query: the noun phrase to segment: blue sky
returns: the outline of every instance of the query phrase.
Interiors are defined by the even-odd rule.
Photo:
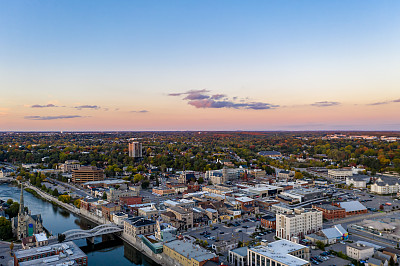
[[[123,130],[220,129],[270,130],[277,129],[295,129],[309,124],[311,129],[345,128],[352,129],[400,129],[400,120],[392,114],[400,111],[400,72],[400,1],[98,1],[0,1],[0,130],[88,130],[119,129]],[[224,102],[269,104],[276,107],[263,110],[255,110],[235,104],[218,105],[198,104],[168,94],[188,92],[192,90],[207,90],[207,94],[225,94]],[[322,107],[316,112],[315,102],[330,102],[339,103]],[[30,106],[53,104],[58,107],[34,108]],[[96,106],[101,108],[74,109],[82,105]],[[370,105],[377,102],[386,102],[379,105]],[[44,119],[31,120],[31,116]],[[222,125],[215,117],[223,119]]]

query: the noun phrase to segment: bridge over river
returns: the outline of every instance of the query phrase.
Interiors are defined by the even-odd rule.
[[[89,241],[93,243],[94,239],[94,237],[101,236],[109,234],[119,233],[123,231],[123,229],[114,224],[104,224],[97,226],[89,230],[75,229],[69,230],[64,232],[65,237],[65,241],[69,241],[86,238]]]

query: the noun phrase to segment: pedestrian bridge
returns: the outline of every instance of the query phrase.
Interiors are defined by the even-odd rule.
[[[123,230],[123,229],[114,224],[104,224],[95,227],[89,230],[75,229],[69,230],[63,233],[65,236],[65,241],[69,241],[86,238],[91,238],[108,234],[116,233],[124,231]]]

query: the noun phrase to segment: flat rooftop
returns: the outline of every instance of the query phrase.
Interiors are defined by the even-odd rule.
[[[73,242],[69,241],[64,243],[55,244],[47,246],[15,251],[15,258],[24,258],[52,252],[60,251],[58,255],[49,256],[33,260],[25,261],[18,264],[22,266],[35,265],[44,265],[48,266],[63,265],[75,265],[75,259],[83,258],[83,257],[87,258],[86,254]]]
[[[164,246],[168,246],[167,247],[172,249],[176,252],[184,256],[189,259],[193,258],[197,260],[198,261],[202,261],[211,259],[215,257],[216,257],[216,255],[198,246],[192,244],[192,243],[179,240],[175,240],[164,244]]]
[[[283,264],[293,266],[298,266],[307,265],[310,263],[305,260],[289,254],[289,253],[300,250],[307,247],[287,240],[280,240],[278,241],[272,242],[265,246],[260,246],[253,248],[249,249],[253,251],[263,255]]]

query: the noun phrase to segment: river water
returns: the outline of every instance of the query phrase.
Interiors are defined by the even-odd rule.
[[[95,238],[95,245],[88,246],[85,239],[74,241],[88,256],[89,265],[116,265],[120,266],[129,265],[141,265],[150,266],[157,265],[133,247],[122,240],[118,240],[106,242],[101,242],[101,237]],[[43,224],[46,229],[54,235],[64,232],[71,229],[86,229],[94,227],[95,224],[68,212],[63,209],[53,205],[50,203],[37,198],[24,190],[24,205],[28,207],[32,214],[41,214],[43,220]],[[0,188],[0,199],[4,200],[11,199],[19,202],[20,194],[20,188],[1,183]]]

